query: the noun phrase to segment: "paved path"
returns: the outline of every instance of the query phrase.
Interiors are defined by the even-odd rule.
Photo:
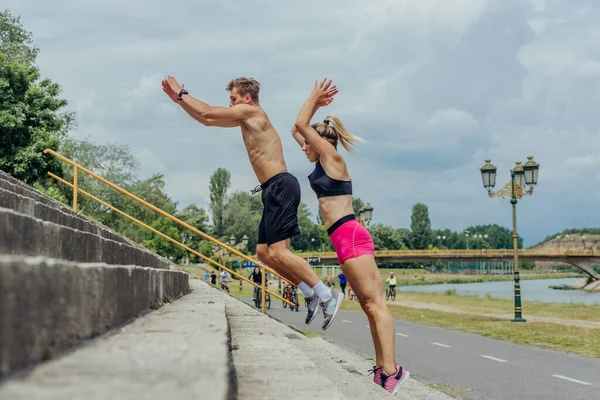
[[[456,394],[464,399],[535,400],[568,399],[591,400],[600,398],[600,360],[573,355],[563,352],[548,350],[486,338],[478,335],[396,320],[396,342],[398,359],[411,372],[411,376],[424,382],[450,386],[468,391]],[[361,313],[341,310],[325,336],[338,343],[370,356],[374,356],[367,317]],[[300,312],[293,312],[282,308],[280,302],[273,302],[271,314],[302,329],[307,328],[304,322],[305,307],[301,307]],[[309,328],[320,333],[322,317],[318,316]]]

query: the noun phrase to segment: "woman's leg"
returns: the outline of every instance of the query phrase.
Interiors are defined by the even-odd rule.
[[[358,298],[362,308],[368,316],[369,321],[376,352],[376,363],[378,367],[383,367],[385,374],[393,374],[396,372],[395,349],[395,331],[393,318],[384,301],[382,280],[376,265],[375,260],[373,255],[368,254],[346,260],[342,267],[343,272],[346,276]]]

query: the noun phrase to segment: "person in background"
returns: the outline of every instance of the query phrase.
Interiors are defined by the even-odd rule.
[[[345,289],[347,284],[347,280],[344,274],[341,272],[338,276],[339,281],[341,290],[345,297],[346,294]]]

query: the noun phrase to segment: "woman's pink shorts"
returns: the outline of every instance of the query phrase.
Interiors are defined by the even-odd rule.
[[[349,215],[341,219],[332,225],[328,230],[329,235],[333,246],[337,253],[340,266],[347,260],[368,254],[374,255],[374,243],[370,234],[354,217],[354,215]]]

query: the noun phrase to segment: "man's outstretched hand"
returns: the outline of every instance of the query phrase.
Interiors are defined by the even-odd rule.
[[[184,85],[180,85],[174,77],[168,75],[167,79],[162,80],[162,88],[165,93],[175,102],[180,101],[178,96],[180,92],[184,87]]]
[[[332,80],[326,78],[319,83],[315,80],[315,85],[313,91],[311,95],[315,98],[317,107],[321,107],[329,105],[333,100],[335,95],[339,92],[336,86],[331,86]]]

